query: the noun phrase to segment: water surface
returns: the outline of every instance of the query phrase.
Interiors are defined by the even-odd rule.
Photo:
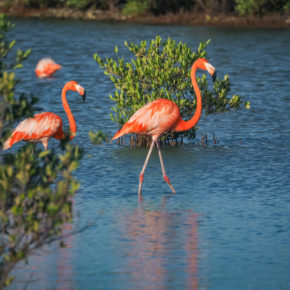
[[[66,230],[78,228],[90,222],[95,223],[89,229],[66,240],[68,248],[59,248],[56,244],[45,248],[30,259],[28,265],[19,265],[16,272],[17,278],[12,288],[21,288],[28,279],[28,289],[272,289],[289,289],[290,246],[290,104],[289,81],[290,45],[289,30],[214,28],[178,26],[152,26],[61,20],[15,20],[16,26],[8,36],[12,39],[17,39],[19,47],[23,49],[32,48],[33,52],[19,73],[23,81],[18,90],[34,93],[40,100],[39,105],[43,110],[57,113],[66,121],[60,98],[61,90],[67,80],[76,80],[87,89],[87,100],[84,104],[77,94],[71,93],[68,98],[78,126],[77,136],[72,142],[81,145],[86,153],[76,174],[82,185],[74,198],[75,222],[66,226]],[[110,119],[109,114],[112,104],[107,96],[114,90],[112,84],[93,59],[93,53],[98,52],[101,57],[113,56],[114,46],[118,44],[120,56],[128,56],[123,42],[149,40],[158,35],[185,42],[196,50],[199,42],[212,39],[208,49],[208,60],[218,69],[219,77],[229,73],[233,93],[241,95],[251,102],[251,109],[200,117],[197,141],[181,146],[162,148],[166,170],[178,194],[172,196],[169,188],[163,180],[157,152],[154,150],[145,175],[142,202],[137,197],[138,177],[147,153],[147,148],[120,147],[115,144],[95,146],[90,143],[88,132],[101,129],[111,137],[118,128]],[[34,68],[39,58],[50,56],[64,66],[53,78],[40,80],[35,77]],[[202,134],[207,134],[209,139],[208,146],[197,146]],[[211,140],[214,133],[220,142],[213,146]],[[51,140],[49,147],[58,146],[57,141]]]

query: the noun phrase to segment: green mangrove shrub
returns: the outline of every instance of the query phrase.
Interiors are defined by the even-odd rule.
[[[144,14],[148,11],[149,7],[149,5],[147,1],[139,0],[128,0],[122,9],[122,14],[126,16],[133,16],[137,15]]]
[[[91,131],[89,131],[89,137],[91,141],[92,144],[99,145],[103,143],[104,142],[108,142],[108,138],[106,134],[107,133],[105,133],[100,130],[99,130],[95,132]]]
[[[24,52],[20,50],[16,51],[15,61],[12,52],[16,41],[8,42],[6,35],[13,25],[8,21],[4,15],[0,15],[0,141],[1,145],[0,154],[0,290],[12,283],[13,279],[11,272],[19,260],[28,259],[28,255],[45,244],[59,239],[63,224],[71,221],[73,216],[72,205],[72,197],[80,184],[73,176],[73,172],[78,166],[82,153],[77,146],[69,145],[65,139],[61,145],[62,152],[58,155],[53,151],[45,151],[38,149],[32,144],[25,145],[14,154],[2,151],[3,142],[16,121],[33,114],[34,106],[37,100],[35,97],[27,97],[24,93],[16,96],[15,88],[21,81],[15,77],[15,70],[22,66],[22,61],[29,55],[30,51]],[[8,64],[8,59],[13,61]]]
[[[117,45],[115,49],[116,58],[101,57],[98,53],[94,53],[94,58],[98,64],[110,78],[114,85],[116,90],[108,96],[114,103],[112,108],[111,119],[121,127],[137,110],[149,102],[159,98],[164,98],[169,99],[178,105],[184,119],[191,118],[195,110],[196,103],[195,94],[192,85],[190,75],[191,67],[194,61],[199,58],[203,58],[207,56],[205,48],[210,43],[209,39],[206,43],[200,42],[198,49],[194,51],[185,43],[177,42],[171,38],[163,41],[159,35],[148,43],[143,40],[138,44],[124,42],[128,49],[133,57],[128,61],[123,58],[119,57]],[[238,109],[243,102],[240,96],[237,95],[229,96],[230,88],[230,82],[227,74],[221,79],[218,78],[214,84],[212,90],[209,89],[208,82],[204,73],[201,77],[197,77],[198,83],[201,90],[203,103],[203,108],[206,114],[217,112],[224,112],[233,108]],[[188,131],[170,134],[162,137],[163,142],[178,143],[182,143],[184,137],[191,139],[195,138],[196,127]],[[148,144],[145,137],[131,137],[136,139],[135,144],[140,145]]]
[[[272,0],[236,0],[235,6],[235,10],[237,11],[240,16],[257,16],[262,17],[266,15],[270,15],[274,13],[278,13],[282,14],[285,13],[289,13],[289,10],[290,4],[288,0],[270,1]]]

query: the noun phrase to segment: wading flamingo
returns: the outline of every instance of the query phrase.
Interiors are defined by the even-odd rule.
[[[24,120],[13,130],[12,135],[8,138],[4,144],[3,150],[10,148],[14,144],[22,140],[26,142],[38,143],[39,142],[43,144],[45,150],[47,150],[48,140],[52,137],[59,140],[65,137],[63,130],[62,119],[56,114],[49,112],[42,112],[44,113],[39,113],[30,118]],[[62,100],[63,106],[68,118],[70,126],[70,139],[73,139],[76,134],[77,130],[76,124],[66,99],[66,93],[68,90],[77,91],[82,97],[84,102],[86,97],[86,92],[84,88],[80,86],[77,82],[73,81],[69,81],[64,85],[62,92]]]
[[[42,58],[38,63],[35,69],[35,74],[36,72],[37,77],[42,78],[49,77],[62,67],[62,66],[54,62],[54,60],[50,58]]]
[[[166,174],[159,144],[158,139],[161,135],[167,132],[175,132],[189,130],[197,124],[202,112],[202,103],[201,94],[196,79],[196,70],[198,69],[207,70],[212,75],[213,81],[215,81],[216,75],[216,70],[206,59],[200,58],[193,63],[191,70],[191,78],[193,87],[197,98],[196,109],[194,115],[190,120],[186,121],[183,120],[180,114],[179,107],[173,102],[167,99],[157,99],[144,106],[135,112],[128,121],[114,136],[112,140],[116,139],[126,134],[132,133],[136,134],[152,136],[152,142],[147,156],[139,177],[139,187],[138,194],[141,195],[142,184],[144,179],[144,173],[155,143],[158,150],[164,181],[170,186],[173,193],[176,193],[169,179]]]

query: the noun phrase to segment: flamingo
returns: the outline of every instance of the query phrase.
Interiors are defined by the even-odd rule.
[[[49,77],[62,67],[60,64],[55,63],[53,59],[49,58],[43,58],[38,62],[36,67],[35,70],[37,77],[42,78]]]
[[[179,108],[175,103],[167,99],[157,99],[147,104],[136,111],[117,133],[113,136],[112,140],[116,139],[126,134],[135,133],[133,134],[148,135],[152,137],[152,142],[139,177],[139,185],[138,194],[141,195],[141,191],[144,178],[144,173],[155,143],[158,151],[164,181],[169,185],[173,193],[176,193],[165,171],[164,165],[158,139],[161,135],[167,132],[175,132],[189,130],[197,124],[200,118],[202,111],[202,100],[200,91],[196,79],[196,70],[200,69],[208,71],[211,75],[214,82],[216,77],[216,70],[205,58],[198,58],[193,64],[191,70],[191,77],[192,83],[197,99],[196,110],[193,116],[190,120],[186,121],[182,119]]]
[[[60,116],[51,112],[43,112],[35,115],[31,118],[28,118],[24,120],[13,130],[12,135],[8,138],[4,144],[3,150],[10,148],[14,144],[22,140],[26,142],[38,143],[42,143],[45,150],[47,150],[48,144],[48,140],[52,137],[59,140],[65,137],[63,130],[62,120]],[[62,90],[62,101],[64,109],[67,115],[69,121],[71,134],[70,135],[70,140],[73,139],[76,134],[77,130],[75,120],[68,105],[66,97],[66,93],[68,90],[77,91],[82,97],[84,102],[86,97],[86,92],[84,88],[74,81],[68,81],[64,86]]]

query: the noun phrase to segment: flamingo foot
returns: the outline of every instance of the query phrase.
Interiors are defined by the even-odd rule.
[[[169,179],[165,174],[163,177],[165,181],[169,186],[171,189],[173,194],[174,193],[175,195],[176,192],[171,183]]]

